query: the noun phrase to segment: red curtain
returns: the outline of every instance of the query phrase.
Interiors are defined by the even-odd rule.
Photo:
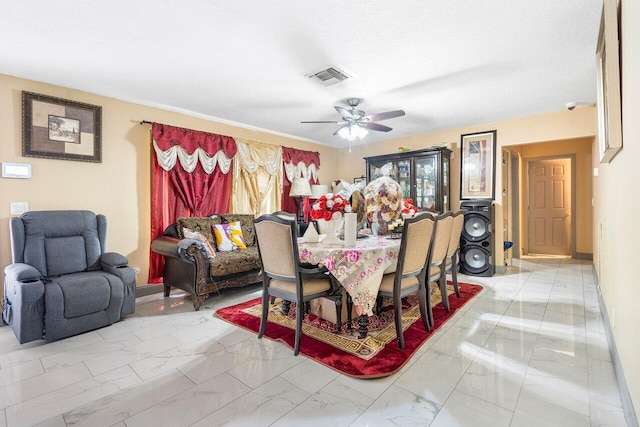
[[[311,164],[315,165],[316,170],[318,170],[320,166],[320,156],[319,152],[313,152],[286,147],[282,147],[283,153],[283,162],[297,165],[302,161],[308,168]],[[289,181],[285,171],[283,171],[283,191],[281,205],[283,211],[294,213],[298,214],[298,203],[299,199],[290,197],[289,194],[291,186],[291,182]],[[308,222],[308,217],[310,209],[309,198],[303,198],[303,210],[305,218]],[[309,180],[310,184],[319,184],[318,180],[309,175]]]
[[[166,228],[182,216],[206,216],[216,213],[228,213],[230,201],[232,179],[231,168],[225,175],[218,165],[211,174],[207,174],[199,161],[192,173],[187,173],[178,160],[171,170],[166,171],[160,166],[155,151],[152,149],[151,210],[151,240],[161,236]],[[210,157],[222,150],[227,158],[232,158],[237,150],[235,142],[231,137],[186,129],[154,123],[151,131],[153,140],[163,152],[176,145],[184,149],[188,154],[192,154],[197,148],[203,149]],[[150,251],[149,283],[161,283],[164,265],[164,258]]]

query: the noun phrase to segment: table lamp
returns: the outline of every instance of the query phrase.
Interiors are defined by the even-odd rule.
[[[302,177],[298,177],[293,180],[289,195],[292,197],[298,197],[299,212],[298,213],[298,221],[300,233],[304,233],[304,230],[306,230],[306,225],[304,220],[303,209],[303,197],[308,197],[312,194],[310,185],[308,180]]]

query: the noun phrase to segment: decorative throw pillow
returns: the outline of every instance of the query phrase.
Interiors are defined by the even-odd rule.
[[[225,224],[213,224],[213,230],[216,240],[218,250],[222,252],[229,251],[246,249],[246,243],[244,239],[240,222],[238,221]]]
[[[215,251],[210,243],[206,237],[200,232],[191,230],[185,227],[183,229],[183,233],[185,238],[197,240],[203,243],[209,258],[215,258]]]

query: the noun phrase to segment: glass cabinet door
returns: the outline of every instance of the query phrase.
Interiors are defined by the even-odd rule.
[[[390,177],[398,182],[402,189],[404,198],[408,198],[411,197],[411,159],[405,160],[398,160],[375,162],[369,163],[369,176],[371,181],[381,176],[380,171],[379,171],[385,164],[390,163],[392,164],[392,172]]]
[[[437,156],[427,156],[423,157],[417,157],[415,160],[415,185],[416,191],[415,204],[418,209],[440,210],[441,206],[438,206],[436,189],[438,173],[437,172],[437,163],[436,165]]]

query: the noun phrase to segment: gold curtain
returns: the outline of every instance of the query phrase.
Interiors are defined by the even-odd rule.
[[[237,213],[251,214],[258,216],[276,211],[281,209],[282,178],[282,151],[280,146],[266,144],[248,140],[235,138],[238,150],[233,163],[233,179],[230,212]]]

